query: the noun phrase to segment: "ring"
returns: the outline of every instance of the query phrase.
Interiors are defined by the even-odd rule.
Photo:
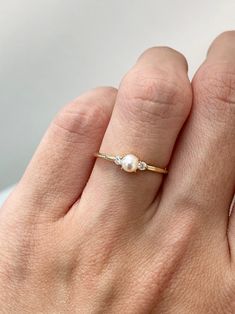
[[[151,165],[150,165],[143,161],[139,160],[139,158],[133,154],[128,154],[124,156],[113,156],[99,152],[94,154],[95,157],[114,162],[117,165],[122,167],[120,168],[124,170],[127,172],[135,172],[138,170],[143,171],[147,170],[152,171],[157,173],[166,174],[169,172],[166,168],[161,168]]]

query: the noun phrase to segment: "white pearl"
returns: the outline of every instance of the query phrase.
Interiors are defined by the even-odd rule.
[[[136,172],[136,171],[138,168],[138,164],[139,160],[138,159],[135,155],[131,154],[129,154],[125,156],[122,159],[122,169],[128,172]]]

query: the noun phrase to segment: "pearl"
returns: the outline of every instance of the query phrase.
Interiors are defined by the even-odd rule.
[[[122,158],[122,169],[128,172],[136,172],[137,168],[138,170],[138,165],[139,161],[137,157],[136,156],[132,154],[129,154],[127,155]]]

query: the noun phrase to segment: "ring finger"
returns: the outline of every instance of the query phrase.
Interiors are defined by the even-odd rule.
[[[183,125],[189,113],[191,104],[191,88],[187,73],[187,62],[181,54],[170,48],[159,47],[149,49],[141,55],[134,67],[130,70],[121,82],[112,116],[101,145],[100,151],[112,155],[119,155],[123,156],[130,153],[136,155],[141,160],[153,165],[164,168],[168,165],[177,136]],[[99,199],[99,206],[112,208],[113,203],[118,202],[122,208],[146,208],[151,204],[162,182],[163,175],[149,171],[130,173],[123,171],[114,164],[98,158],[84,193],[82,200],[89,201],[89,195],[93,195],[93,203],[95,198]]]

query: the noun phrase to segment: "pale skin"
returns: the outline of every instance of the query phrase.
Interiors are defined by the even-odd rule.
[[[184,56],[175,50],[164,47],[151,48],[144,52],[124,77],[118,89],[107,87],[102,87],[91,90],[64,107],[51,124],[21,180],[0,211],[0,313],[137,313],[184,314],[205,313],[230,314],[235,313],[235,214],[229,215],[229,209],[234,195],[235,179],[235,32],[226,32],[217,37],[210,48],[206,59],[190,84],[187,73],[187,63]],[[114,155],[132,153],[151,164],[169,168],[169,173],[165,175],[148,172],[127,173],[111,162],[94,158],[93,154],[99,150]]]

